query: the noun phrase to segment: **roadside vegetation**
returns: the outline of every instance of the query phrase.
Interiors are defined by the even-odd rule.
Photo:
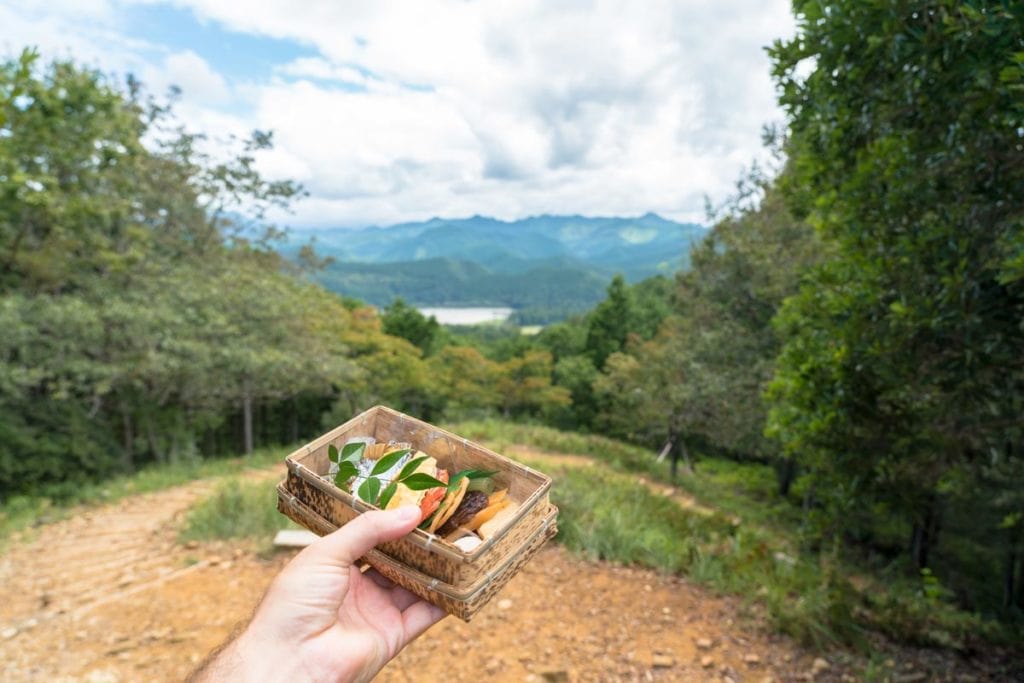
[[[252,541],[265,550],[271,550],[273,538],[277,530],[296,527],[288,518],[278,512],[276,506],[276,481],[241,481],[237,479],[229,479],[219,485],[215,492],[195,505],[188,513],[179,534],[179,542],[243,539]]]
[[[283,454],[289,449],[285,446],[262,448],[247,456],[200,459],[196,458],[172,463],[151,465],[132,474],[119,476],[100,481],[43,487],[31,493],[18,494],[5,499],[0,507],[0,551],[14,533],[31,533],[32,527],[50,523],[81,512],[91,506],[104,505],[128,496],[157,491],[201,479],[237,475],[247,471],[264,469],[283,460]]]

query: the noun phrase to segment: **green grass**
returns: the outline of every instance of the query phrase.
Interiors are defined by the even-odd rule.
[[[552,499],[560,508],[558,541],[585,557],[639,565],[685,575],[716,590],[745,597],[753,611],[765,613],[777,627],[803,641],[822,647],[858,640],[860,633],[852,623],[830,619],[829,610],[835,605],[817,567],[806,559],[783,552],[780,548],[788,545],[764,530],[745,523],[735,524],[731,515],[717,513],[709,517],[686,510],[665,496],[658,495],[637,484],[635,477],[597,468],[544,468],[555,478]]]
[[[651,450],[598,435],[567,432],[540,425],[514,423],[492,419],[459,422],[446,427],[461,436],[480,441],[500,452],[515,444],[524,444],[554,452],[585,455],[606,464],[614,470],[625,473],[641,473],[653,480],[677,486],[703,504],[743,519],[754,519],[788,529],[800,522],[800,511],[775,494],[775,472],[770,466],[753,462],[743,463],[717,458],[699,458],[696,462],[696,471],[692,476],[681,473],[673,482],[668,461],[658,462]]]
[[[237,480],[230,480],[220,485],[214,493],[201,501],[190,510],[179,533],[179,542],[239,539],[255,540],[268,547],[277,530],[296,527],[287,518],[276,510],[276,482],[241,482]]]
[[[813,553],[801,545],[802,517],[799,507],[776,495],[774,471],[767,465],[698,457],[695,474],[670,479],[668,463],[657,463],[651,451],[600,436],[563,432],[547,427],[490,420],[463,421],[449,426],[450,431],[484,443],[500,453],[515,444],[526,444],[546,451],[585,455],[608,465],[608,469],[551,467],[539,462],[531,465],[555,477],[552,499],[561,507],[559,540],[572,550],[589,557],[642,565],[681,574],[723,592],[743,597],[753,611],[762,613],[780,630],[812,645],[863,644],[868,632],[880,632],[900,642],[961,649],[981,641],[1009,643],[1022,638],[1019,631],[959,610],[947,600],[931,598],[922,581],[904,576],[878,576],[851,557],[827,552]],[[711,517],[692,513],[636,484],[637,473],[651,480],[672,483],[715,512]]]
[[[184,461],[172,464],[149,466],[131,475],[121,476],[101,482],[55,487],[30,495],[18,495],[8,498],[0,507],[0,550],[15,532],[25,532],[33,527],[53,522],[66,517],[74,510],[83,506],[105,504],[131,495],[161,490],[199,479],[237,474],[249,469],[263,468],[282,461],[291,449],[288,445],[257,450],[251,456]]]

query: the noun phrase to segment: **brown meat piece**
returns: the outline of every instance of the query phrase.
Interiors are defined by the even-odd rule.
[[[474,516],[488,505],[488,495],[479,491],[469,491],[465,495],[454,513],[436,533],[441,536],[445,536],[455,530],[460,526],[465,524],[472,520]]]

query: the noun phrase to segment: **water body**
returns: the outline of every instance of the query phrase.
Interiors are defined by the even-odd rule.
[[[507,320],[513,312],[513,308],[501,307],[427,307],[418,309],[424,315],[428,317],[433,316],[442,324],[449,325],[470,325],[494,322],[501,322]]]

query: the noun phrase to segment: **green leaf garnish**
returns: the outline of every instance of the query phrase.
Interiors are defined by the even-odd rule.
[[[335,485],[341,487],[358,474],[358,471],[356,467],[352,462],[344,461],[338,463],[338,471],[335,475]]]
[[[328,447],[328,456],[329,460],[333,463],[338,463],[339,454],[338,450],[335,445],[331,444]]]
[[[351,443],[345,444],[341,452],[341,459],[346,461],[355,462],[362,458],[366,445],[364,442],[353,442]]]
[[[379,479],[371,477],[369,478],[359,487],[358,492],[359,497],[366,502],[372,504],[376,504],[377,499],[380,492],[381,483]]]
[[[402,449],[388,454],[378,460],[371,472],[371,476],[382,474],[391,469],[395,464],[409,453],[411,449]]]
[[[382,491],[378,504],[378,508],[385,509],[397,490],[397,483],[393,482]]]
[[[413,459],[404,466],[396,479],[398,481],[402,481],[407,477],[413,474],[422,462],[426,460],[428,456],[423,456]]]
[[[415,473],[402,480],[402,483],[411,490],[417,491],[440,487],[446,487],[445,483],[431,476],[424,473]]]

